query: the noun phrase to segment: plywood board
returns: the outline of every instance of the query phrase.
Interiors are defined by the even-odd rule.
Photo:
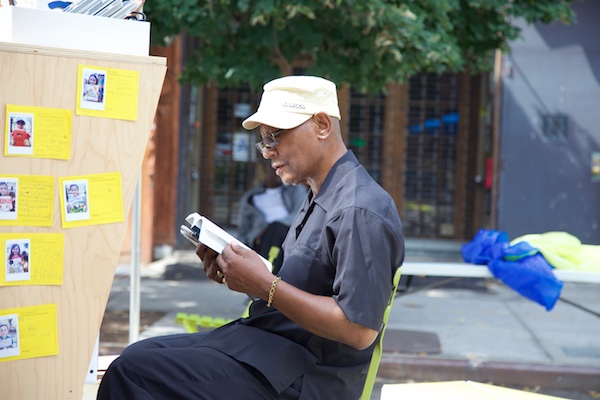
[[[68,160],[0,156],[0,174],[50,175],[56,178],[52,227],[0,226],[0,233],[64,233],[64,276],[62,285],[0,287],[0,310],[56,303],[58,328],[58,355],[4,362],[0,362],[0,378],[3,398],[20,399],[81,399],[85,377],[109,295],[123,240],[134,194],[166,70],[166,59],[157,57],[127,56],[0,43],[0,122],[3,133],[0,138],[0,149],[4,149],[6,115],[6,104],[69,109],[73,111],[71,154]],[[117,172],[121,173],[124,217],[122,222],[62,229],[58,181],[59,177],[95,174]],[[75,115],[78,75],[78,68],[80,64],[139,71],[139,108],[136,122]]]

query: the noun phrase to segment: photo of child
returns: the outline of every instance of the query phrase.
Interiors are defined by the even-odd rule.
[[[18,182],[17,178],[0,178],[0,220],[17,220],[17,204]]]
[[[6,240],[5,245],[6,252],[5,279],[8,282],[31,280],[29,259],[30,253],[30,239],[20,239],[18,240]]]
[[[19,341],[18,326],[18,316],[15,314],[10,314],[6,315],[0,315],[0,358],[12,356],[18,356],[20,353]]]
[[[105,98],[106,77],[107,75],[106,71],[87,69],[89,68],[83,68],[83,80],[81,98],[81,108],[96,110],[104,110]]]
[[[89,219],[89,209],[87,191],[88,184],[86,179],[79,181],[66,181],[64,184],[65,207],[66,219],[68,221],[85,220]]]
[[[33,154],[34,132],[34,117],[32,114],[18,113],[9,113],[8,154],[16,154],[31,155]]]

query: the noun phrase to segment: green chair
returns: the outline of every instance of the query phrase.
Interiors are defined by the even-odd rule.
[[[370,400],[380,363],[383,350],[383,341],[388,319],[393,303],[399,283],[401,275],[401,268],[399,267],[396,271],[393,280],[393,290],[383,316],[383,322],[380,335],[377,343],[374,349],[362,394],[360,400]]]

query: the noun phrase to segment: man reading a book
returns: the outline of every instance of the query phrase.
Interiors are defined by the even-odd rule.
[[[186,334],[148,339],[132,345],[109,367],[98,390],[100,399],[359,399],[373,350],[381,327],[384,310],[392,293],[392,277],[404,258],[404,242],[400,220],[394,200],[373,179],[343,142],[340,125],[340,115],[335,84],[323,78],[308,76],[288,76],[266,83],[258,111],[243,122],[243,128],[250,130],[258,128],[261,138],[256,147],[286,185],[307,184],[310,189],[283,242],[284,261],[276,276],[267,269],[254,251],[235,244],[228,245],[220,255],[200,243],[196,250],[208,277],[234,291],[246,293],[256,299],[251,305],[248,317],[239,319],[209,333]]]

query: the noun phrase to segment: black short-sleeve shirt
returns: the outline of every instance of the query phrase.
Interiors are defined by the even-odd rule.
[[[404,244],[400,219],[393,199],[371,177],[349,150],[334,166],[326,178],[316,197],[308,196],[291,226],[283,246],[285,256],[279,275],[284,281],[310,293],[333,297],[350,320],[376,330],[380,330],[384,311],[390,297],[394,272],[402,264],[404,256]],[[253,343],[246,342],[246,348],[234,350],[221,345],[223,351],[257,368],[279,392],[301,376],[303,377],[301,399],[354,399],[360,396],[374,345],[365,350],[359,351],[349,346],[314,335],[288,319],[274,307],[268,308],[263,300],[253,302],[249,317],[225,329],[247,331],[247,335],[254,336]]]

